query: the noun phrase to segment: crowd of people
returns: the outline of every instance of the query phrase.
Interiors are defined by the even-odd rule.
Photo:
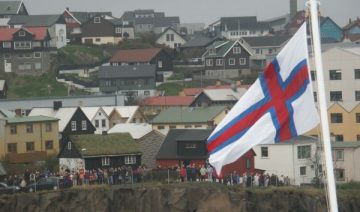
[[[86,170],[71,171],[67,169],[59,173],[50,172],[47,168],[43,172],[37,171],[32,171],[26,170],[24,174],[9,176],[4,181],[9,185],[15,185],[24,188],[28,185],[36,182],[42,178],[45,178],[55,176],[61,178],[65,184],[75,186],[101,184],[115,185],[119,184],[134,183],[142,182],[147,175],[154,175],[161,172],[164,175],[163,178],[169,178],[169,173],[172,173],[172,179],[175,175],[175,181],[184,182],[201,182],[205,181],[210,182],[217,182],[229,185],[235,185],[239,184],[245,187],[258,187],[279,186],[290,185],[290,181],[289,177],[281,175],[258,173],[251,173],[247,172],[240,174],[234,171],[230,174],[223,176],[217,174],[212,166],[208,165],[198,165],[193,164],[185,166],[178,166],[170,168],[164,168],[158,167],[155,169],[148,169],[144,166],[134,168],[125,166],[114,168],[101,168]]]

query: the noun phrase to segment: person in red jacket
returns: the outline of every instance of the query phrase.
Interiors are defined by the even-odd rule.
[[[183,166],[181,166],[180,170],[180,174],[179,172],[180,176],[181,182],[184,182],[186,178],[186,168]]]

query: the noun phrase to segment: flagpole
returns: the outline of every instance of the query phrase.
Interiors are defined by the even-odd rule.
[[[329,211],[333,212],[337,212],[338,208],[336,192],[336,185],[334,176],[333,163],[331,149],[331,144],[328,120],[325,89],[323,69],[321,53],[320,36],[319,30],[318,13],[318,2],[315,0],[309,0],[310,6],[311,20],[312,34],[313,38],[314,52],[316,71],[318,89],[319,97],[319,105],[321,120],[321,124],[324,148],[325,159],[326,171],[326,175],[328,188],[328,192],[330,207]]]

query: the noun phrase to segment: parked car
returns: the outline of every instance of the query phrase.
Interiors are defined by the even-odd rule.
[[[33,183],[27,186],[25,190],[29,192],[32,192],[44,190],[57,190],[61,188],[67,188],[72,186],[72,182],[65,178],[53,177],[46,177],[48,178],[43,178],[39,180],[35,183]]]
[[[20,191],[20,187],[18,186],[9,185],[3,182],[0,182],[0,194],[12,194]]]

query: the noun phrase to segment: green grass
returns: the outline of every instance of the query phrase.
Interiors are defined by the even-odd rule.
[[[57,82],[54,75],[48,74],[44,74],[40,76],[18,76],[14,74],[9,75],[5,75],[5,78],[8,85],[8,98],[18,98],[35,97],[58,96],[67,96],[67,88],[62,84]]]
[[[83,45],[79,45],[69,44],[64,47],[60,49],[59,50],[58,55],[59,61],[63,64],[71,65],[88,64],[94,64],[96,63],[104,60],[110,58],[110,55],[100,47],[95,47]]]
[[[157,87],[157,90],[165,91],[165,95],[167,96],[171,96],[178,95],[181,90],[182,90],[182,86],[176,83],[164,83]]]

